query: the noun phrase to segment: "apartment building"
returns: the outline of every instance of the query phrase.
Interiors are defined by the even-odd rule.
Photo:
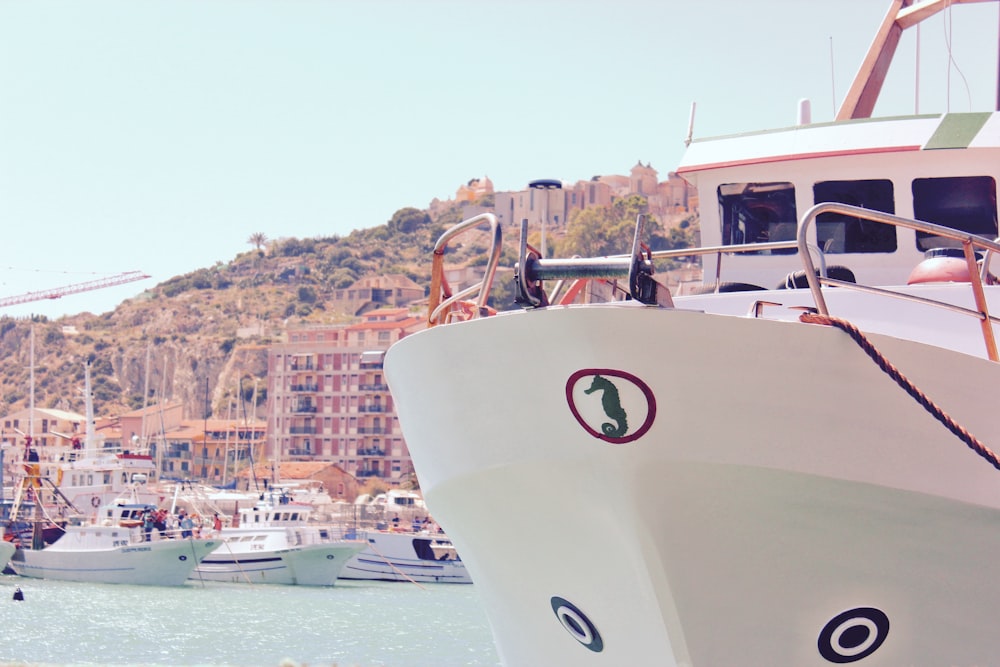
[[[412,316],[406,308],[382,308],[365,313],[359,322],[349,325],[311,325],[288,329],[287,342],[271,346],[268,357],[268,389],[269,403],[267,457],[284,461],[328,461],[358,478],[378,477],[391,484],[399,483],[414,470],[399,428],[392,399],[383,374],[384,353],[396,340],[425,327],[424,317]]]

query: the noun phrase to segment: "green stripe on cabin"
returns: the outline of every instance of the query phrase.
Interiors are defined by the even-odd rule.
[[[986,111],[985,113],[956,113],[946,114],[942,119],[937,129],[924,147],[925,150],[967,148],[992,114]]]

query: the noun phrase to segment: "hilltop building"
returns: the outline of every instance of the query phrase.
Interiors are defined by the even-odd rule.
[[[459,188],[453,200],[433,200],[429,207],[430,214],[436,217],[456,203],[461,205],[463,219],[485,211],[495,213],[502,226],[518,228],[522,220],[528,220],[530,226],[537,229],[544,217],[546,224],[561,227],[565,225],[573,211],[595,206],[611,206],[615,200],[634,194],[639,194],[646,198],[649,212],[668,227],[696,210],[698,205],[696,191],[682,178],[673,172],[668,173],[666,180],[660,182],[658,172],[651,164],[638,161],[630,170],[628,175],[602,175],[574,183],[551,180],[534,181],[522,190],[494,192],[492,180],[475,178]],[[489,193],[493,195],[493,206],[483,203]]]

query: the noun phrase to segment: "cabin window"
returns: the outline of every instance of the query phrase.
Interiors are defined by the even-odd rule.
[[[914,216],[919,220],[947,226],[992,240],[998,235],[996,185],[994,178],[987,176],[968,177],[958,177],[915,179],[912,185],[913,194]],[[918,231],[916,241],[918,249],[925,251],[932,248],[947,246],[959,247],[961,243]]]
[[[786,182],[748,183],[726,184],[719,187],[718,194],[722,224],[722,241],[723,245],[752,244],[796,240],[797,218],[794,187]],[[794,254],[797,250],[793,248],[764,251],[756,254]]]
[[[896,228],[892,225],[870,221],[836,213],[823,213],[816,218],[816,230],[818,246],[827,254],[855,253],[891,253],[897,249]],[[857,181],[831,181],[816,183],[814,187],[814,203],[833,202],[842,203],[891,214],[895,214],[893,183],[888,180],[861,180]]]

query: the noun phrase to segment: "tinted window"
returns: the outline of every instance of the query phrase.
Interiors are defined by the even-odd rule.
[[[794,189],[791,183],[779,182],[775,183],[740,183],[720,186],[718,194],[722,224],[722,244],[727,245],[761,243],[781,241],[792,241],[796,240],[797,224]],[[792,254],[796,252],[795,248],[770,251],[776,254]]]
[[[917,219],[950,227],[966,232],[995,240],[998,231],[997,220],[996,184],[993,178],[988,176],[958,177],[918,179],[913,181],[914,214]],[[917,231],[917,246],[921,251],[936,247],[957,245],[959,243]]]
[[[824,213],[816,218],[817,245],[827,254],[893,252],[897,249],[896,230],[894,226],[836,213]],[[891,214],[895,213],[892,182],[887,180],[861,180],[857,181],[833,181],[821,182],[814,185],[814,203],[833,202],[848,204]]]

